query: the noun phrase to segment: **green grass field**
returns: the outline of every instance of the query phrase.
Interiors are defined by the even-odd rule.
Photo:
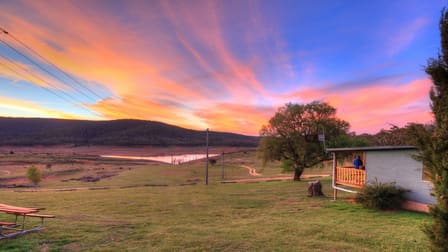
[[[296,182],[290,181],[264,182],[240,184],[221,184],[221,167],[219,163],[209,169],[210,175],[209,186],[204,185],[205,168],[203,162],[198,162],[177,166],[148,164],[132,166],[128,170],[126,163],[104,166],[107,172],[122,168],[117,175],[92,183],[78,181],[60,182],[60,177],[50,177],[42,182],[41,188],[78,188],[73,191],[13,192],[17,189],[4,188],[0,190],[1,203],[23,206],[46,207],[42,213],[56,214],[57,218],[48,220],[44,230],[14,239],[0,241],[0,251],[427,251],[427,241],[421,230],[422,224],[431,220],[427,214],[408,212],[379,212],[365,209],[345,201],[353,195],[340,193],[340,200],[333,202],[330,197],[306,198],[307,181]],[[247,169],[241,168],[241,164],[255,167],[266,176],[282,175],[277,164],[262,168],[252,152],[228,155],[225,167],[225,178],[248,178]],[[83,174],[95,171],[92,167],[101,167],[94,163],[85,163],[79,167]],[[331,196],[330,178],[323,178],[324,194]],[[316,167],[306,172],[311,173],[327,173],[328,167],[320,168]],[[0,221],[11,220],[9,215],[1,214]],[[63,178],[83,175],[82,174],[63,174]],[[44,163],[49,160],[33,160],[38,163]],[[64,169],[54,165],[53,171]]]

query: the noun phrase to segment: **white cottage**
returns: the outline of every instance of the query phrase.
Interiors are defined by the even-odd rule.
[[[427,204],[434,204],[435,200],[431,195],[432,183],[424,175],[424,168],[422,162],[414,160],[413,156],[417,153],[417,149],[412,146],[378,146],[374,147],[342,148],[331,148],[326,150],[333,154],[333,182],[334,196],[336,200],[338,190],[353,192],[357,192],[352,188],[361,188],[366,182],[373,181],[376,179],[380,182],[396,182],[397,185],[409,190],[406,196],[408,200],[415,202]],[[354,169],[352,160],[356,156],[360,156],[363,162],[364,167],[361,169]]]

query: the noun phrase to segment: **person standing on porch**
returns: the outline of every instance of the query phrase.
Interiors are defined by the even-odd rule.
[[[360,169],[358,168],[362,167],[363,163],[360,157],[361,156],[356,156],[353,162],[355,170],[356,169]]]

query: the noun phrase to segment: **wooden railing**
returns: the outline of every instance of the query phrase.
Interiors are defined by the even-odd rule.
[[[365,184],[366,177],[366,173],[365,170],[355,169],[352,167],[336,167],[335,174],[335,183],[337,184],[360,188]]]

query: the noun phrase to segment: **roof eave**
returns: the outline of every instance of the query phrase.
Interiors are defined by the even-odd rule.
[[[328,148],[327,151],[330,152],[345,152],[364,151],[375,151],[394,150],[407,150],[418,149],[414,146],[411,146],[408,145],[404,146],[376,146],[362,147],[358,147],[338,148]]]

